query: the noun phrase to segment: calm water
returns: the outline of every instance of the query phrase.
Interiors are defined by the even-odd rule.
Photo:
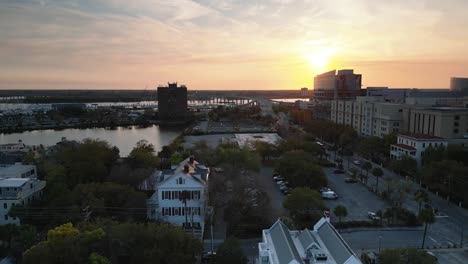
[[[81,140],[87,138],[99,139],[107,141],[113,146],[117,146],[120,150],[120,156],[124,157],[128,155],[139,140],[144,139],[153,144],[158,152],[163,146],[170,144],[182,131],[184,128],[167,128],[154,125],[146,128],[139,128],[134,126],[130,127],[118,127],[112,130],[103,128],[75,129],[53,130],[45,130],[29,131],[20,133],[6,134],[0,134],[0,144],[13,143],[18,142],[18,140],[22,140],[26,145],[38,145],[42,144],[46,146],[54,145],[62,139],[62,137],[66,137],[69,140]]]

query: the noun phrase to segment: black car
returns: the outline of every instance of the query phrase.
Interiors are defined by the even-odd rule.
[[[347,183],[355,183],[358,181],[356,179],[352,178],[346,178],[345,181]]]

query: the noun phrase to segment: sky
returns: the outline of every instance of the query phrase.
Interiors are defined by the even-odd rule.
[[[468,0],[398,0],[386,1],[364,0],[122,0],[0,0],[0,89],[143,89],[174,81],[187,85],[189,89],[298,89],[302,87],[313,88],[313,76],[331,69],[353,69],[362,75],[363,86],[386,86],[398,88],[448,88],[451,76],[468,77],[468,21],[467,16]]]

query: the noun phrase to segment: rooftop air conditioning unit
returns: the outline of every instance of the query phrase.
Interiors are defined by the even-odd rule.
[[[318,253],[314,254],[314,257],[316,261],[327,261],[328,257],[327,254],[323,253]]]

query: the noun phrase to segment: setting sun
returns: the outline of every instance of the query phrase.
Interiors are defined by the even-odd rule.
[[[324,50],[319,52],[313,53],[306,55],[306,59],[311,66],[312,66],[314,70],[318,72],[322,72],[326,70],[330,63],[330,58],[334,51],[330,50]]]

